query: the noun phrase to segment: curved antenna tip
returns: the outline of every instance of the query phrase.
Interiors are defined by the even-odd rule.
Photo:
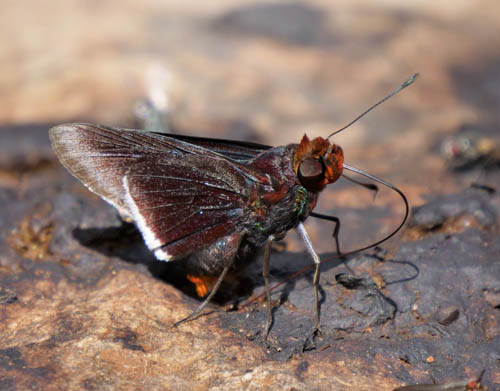
[[[349,127],[367,114],[375,108],[397,94],[402,90],[409,86],[416,80],[420,73],[415,73],[398,87],[398,88],[388,95],[370,107],[346,125],[339,129],[331,133],[327,138],[328,139],[344,130]]]
[[[404,82],[402,83],[401,87],[402,89],[407,87],[413,83],[417,78],[420,74],[418,73],[416,73],[414,74]]]

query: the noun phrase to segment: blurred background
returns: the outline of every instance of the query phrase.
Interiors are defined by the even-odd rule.
[[[292,389],[391,390],[402,384],[458,381],[477,376],[483,368],[491,389],[500,382],[498,348],[499,325],[498,220],[500,209],[500,2],[496,0],[344,0],[282,1],[52,0],[46,1],[2,0],[0,14],[0,389],[163,389],[190,390]],[[143,128],[200,136],[250,141],[270,145],[298,143],[305,132],[310,137],[325,136],[346,124],[418,71],[417,82],[333,138],[343,148],[346,162],[396,184],[408,197],[414,216],[402,234],[382,246],[389,252],[364,253],[348,263],[360,281],[358,289],[338,281],[351,270],[332,262],[321,269],[323,345],[311,338],[313,291],[309,273],[289,282],[276,293],[276,320],[268,342],[258,338],[267,314],[261,302],[243,311],[219,312],[174,329],[169,326],[192,311],[199,303],[182,293],[194,290],[174,263],[158,263],[144,245],[138,232],[122,224],[112,207],[88,191],[61,166],[52,151],[47,133],[50,126],[70,121],[93,122],[113,126]],[[341,217],[340,239],[343,252],[360,248],[388,234],[400,223],[404,210],[400,197],[383,187],[377,195],[342,178],[321,195],[316,211]],[[295,233],[287,236],[287,251],[273,253],[271,275],[278,281],[311,263]],[[335,250],[331,222],[306,220],[306,227],[322,259]],[[238,289],[228,289],[231,302],[262,290],[260,262],[250,265]]]
[[[413,206],[421,204],[430,193],[452,193],[475,182],[489,180],[483,166],[472,173],[456,175],[454,164],[462,146],[477,155],[498,156],[500,89],[500,4],[496,1],[437,0],[433,1],[358,0],[270,1],[126,1],[53,0],[48,2],[3,1],[0,22],[0,123],[4,131],[28,124],[40,124],[39,133],[44,133],[50,125],[70,121],[95,122],[113,126],[139,127],[150,103],[168,115],[169,130],[185,134],[252,141],[272,145],[298,143],[305,132],[311,137],[324,136],[345,124],[417,71],[422,74],[415,84],[334,138],[343,147],[347,163],[367,170],[403,188]],[[349,219],[362,225],[372,220],[357,212],[373,206],[373,194],[350,184],[339,183],[334,194],[324,196],[318,210],[339,215],[349,228]],[[401,216],[400,199],[382,191],[376,198],[383,216],[388,206],[395,209],[394,217],[387,218],[381,229],[389,230]],[[451,138],[466,132],[487,137],[485,151],[470,150],[477,140],[459,141]],[[0,148],[3,162],[9,161],[13,143],[4,134]],[[328,236],[317,244],[320,251],[332,250]],[[36,154],[35,146],[22,153]],[[312,224],[311,231],[322,231]],[[366,234],[362,231],[353,241]]]

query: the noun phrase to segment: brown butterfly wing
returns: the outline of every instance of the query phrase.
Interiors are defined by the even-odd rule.
[[[253,185],[251,173],[246,172],[245,166],[200,146],[161,134],[112,128],[103,126],[84,124],[69,124],[55,127],[50,130],[50,135],[55,152],[65,167],[91,190],[113,205],[123,214],[135,220],[148,246],[159,259],[168,260],[177,257],[182,257],[232,231],[244,217],[249,194]]]

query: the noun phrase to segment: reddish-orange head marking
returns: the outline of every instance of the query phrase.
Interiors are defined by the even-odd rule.
[[[311,141],[305,134],[296,150],[294,158],[294,170],[297,174],[300,183],[309,190],[314,191],[320,191],[327,185],[336,181],[342,173],[344,157],[342,149],[337,144],[331,144],[328,140],[321,137],[317,137]]]

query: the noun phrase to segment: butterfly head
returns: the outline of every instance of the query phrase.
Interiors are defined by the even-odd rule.
[[[311,141],[305,134],[296,150],[294,157],[294,170],[301,185],[308,190],[316,192],[320,191],[327,185],[336,181],[342,173],[344,157],[342,149],[337,144],[331,144],[328,140],[321,137],[317,137]]]

